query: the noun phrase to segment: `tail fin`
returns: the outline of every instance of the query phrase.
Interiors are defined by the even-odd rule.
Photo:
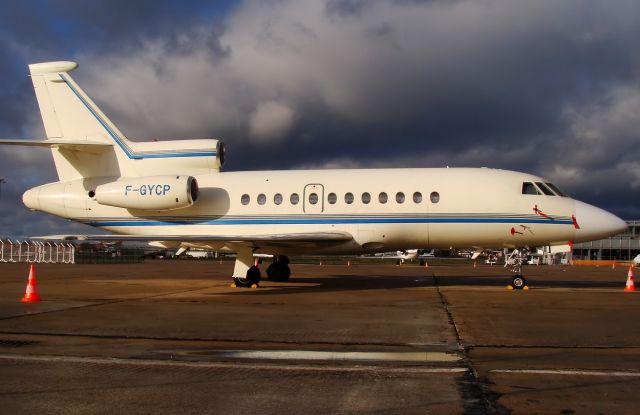
[[[120,140],[126,140],[97,107],[67,74],[79,66],[74,62],[61,61],[32,64],[29,68],[38,103],[48,140],[78,142],[83,141],[114,143],[105,136],[105,128],[92,113],[99,114],[103,120],[108,120],[106,126],[119,135]],[[118,176],[118,164],[110,148],[102,148],[98,157],[87,157],[62,146],[52,148],[53,157],[60,181],[95,176]]]
[[[95,104],[73,80],[68,73],[77,68],[77,62],[54,62],[40,63],[29,65],[32,80],[48,139],[86,140],[113,143],[105,133],[110,133],[116,140],[127,141],[123,134],[115,127]]]
[[[200,174],[218,171],[224,161],[224,148],[222,143],[213,139],[164,141],[160,142],[130,142],[74,81],[68,74],[79,66],[75,62],[62,61],[31,64],[29,68],[48,141],[52,144],[52,153],[60,181],[91,177],[119,177],[124,176],[131,177],[162,174]],[[63,144],[53,145],[54,141]]]

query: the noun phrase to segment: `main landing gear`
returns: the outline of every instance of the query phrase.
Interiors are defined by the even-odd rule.
[[[241,248],[237,249],[237,254],[233,274],[233,282],[232,287],[246,287],[257,288],[261,278],[261,273],[259,268],[254,265],[253,254],[253,249],[249,247],[245,248]]]
[[[246,272],[245,278],[234,277],[234,283],[236,287],[257,288],[259,283],[261,280],[261,272],[257,266],[251,266]]]
[[[261,272],[259,268],[254,265],[253,252],[253,248],[239,248],[237,254],[233,274],[233,283],[231,287],[236,287],[257,288],[261,280]],[[281,282],[285,282],[289,280],[290,275],[289,258],[285,256],[277,256],[266,270],[267,276],[270,281]]]
[[[526,281],[522,274],[522,266],[526,259],[529,252],[529,247],[525,247],[520,249],[515,249],[509,256],[505,262],[505,267],[510,266],[510,271],[514,274],[511,283],[510,288],[519,290],[523,289],[527,289]]]
[[[290,274],[289,262],[289,258],[285,256],[275,256],[273,262],[268,266],[266,270],[267,276],[270,281],[279,282],[285,282],[289,280]]]

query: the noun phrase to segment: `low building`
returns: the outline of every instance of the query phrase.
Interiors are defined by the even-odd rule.
[[[627,231],[618,235],[604,239],[590,242],[576,243],[573,248],[573,254],[572,256],[574,260],[593,260],[616,261],[632,261],[640,252],[640,221],[634,220],[632,221],[627,221],[628,227]]]

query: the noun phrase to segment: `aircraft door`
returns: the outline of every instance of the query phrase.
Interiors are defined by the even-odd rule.
[[[309,184],[304,187],[303,204],[303,209],[305,213],[316,214],[322,213],[324,209],[324,186],[321,184]]]

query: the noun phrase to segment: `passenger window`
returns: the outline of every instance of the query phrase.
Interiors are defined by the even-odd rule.
[[[542,190],[545,195],[554,196],[556,195],[545,185],[546,184],[540,182],[536,182],[536,185]]]
[[[276,205],[280,205],[282,203],[283,199],[283,195],[278,193],[274,195],[274,202]]]
[[[257,200],[258,204],[260,205],[264,205],[266,202],[266,198],[265,194],[259,194]]]
[[[382,191],[379,195],[379,201],[382,205],[383,204],[387,203],[388,199],[388,197],[387,193],[383,192]]]
[[[415,192],[413,195],[413,199],[414,203],[421,203],[422,201],[422,194],[419,192]]]
[[[316,193],[312,193],[310,194],[308,199],[310,204],[314,205],[318,203],[318,194]]]
[[[432,192],[430,195],[430,199],[432,203],[438,203],[440,199],[439,193],[437,192]]]
[[[329,193],[328,196],[328,200],[329,204],[335,204],[337,201],[337,197],[335,193]]]
[[[399,191],[396,195],[396,202],[400,204],[404,203],[405,199],[405,197],[404,193],[400,192]]]
[[[538,195],[540,194],[536,187],[532,183],[528,182],[524,182],[522,186],[522,194],[531,195]]]
[[[250,196],[247,194],[243,194],[241,197],[241,201],[242,205],[246,205],[250,203]]]
[[[552,189],[556,194],[562,197],[568,197],[568,195],[561,191],[558,187],[551,183],[547,182],[546,185]]]
[[[297,205],[299,202],[299,195],[296,193],[292,193],[290,197],[290,201],[292,205]]]
[[[363,192],[361,199],[364,204],[369,204],[371,200],[371,195],[369,193],[365,192],[364,194]]]
[[[345,194],[345,203],[350,204],[352,204],[354,200],[354,196],[351,192]]]

